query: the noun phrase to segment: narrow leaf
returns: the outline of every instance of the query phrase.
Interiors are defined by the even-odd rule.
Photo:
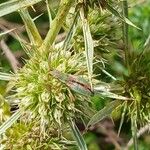
[[[32,5],[37,3],[43,0],[11,0],[7,2],[5,2],[0,4],[0,17],[4,16],[5,15],[9,14],[13,12],[23,8],[26,7],[32,6]]]
[[[125,22],[122,23],[123,27],[122,26],[123,34],[123,40],[124,46],[125,56],[125,60],[127,68],[129,69],[129,53],[128,38],[128,24]],[[128,18],[128,4],[127,0],[123,0],[125,1],[122,1],[122,13],[123,17]]]
[[[144,44],[144,46],[145,48],[149,46],[150,46],[150,33]]]
[[[2,134],[16,122],[21,115],[22,114],[20,109],[19,111],[18,109],[18,111],[14,113],[11,117],[0,126],[0,136]]]
[[[12,80],[13,76],[12,74],[11,74],[0,72],[0,80],[8,81]]]
[[[118,131],[118,137],[120,134],[121,130],[124,120],[127,109],[127,101],[125,101],[122,106],[123,106],[123,111],[121,117],[121,119]]]
[[[46,0],[46,4],[48,13],[49,21],[49,29],[51,26],[52,20],[52,16],[51,11],[50,4],[49,0]]]
[[[130,25],[131,26],[132,26],[140,30],[142,30],[134,24],[127,18],[123,16],[109,4],[107,2],[107,6],[106,4],[108,10],[113,14],[118,17],[123,21]]]
[[[19,12],[24,22],[27,32],[31,42],[35,45],[40,46],[42,43],[42,39],[36,26],[27,9],[21,9]]]
[[[119,106],[122,102],[118,100],[114,100],[116,101],[113,101],[106,106],[94,115],[90,120],[87,126],[87,127],[92,126],[99,122],[100,121],[111,114],[115,108]]]
[[[84,37],[85,47],[86,54],[87,64],[88,71],[89,77],[91,84],[92,87],[92,81],[91,83],[93,71],[93,61],[94,55],[93,57],[94,53],[94,46],[92,36],[91,34],[89,25],[87,19],[85,17],[84,10],[82,7],[80,11],[80,16],[82,21],[82,25]]]
[[[85,142],[79,130],[75,124],[71,121],[70,126],[74,137],[76,141],[77,145],[80,150],[88,150]]]
[[[123,100],[129,100],[129,98],[119,95],[116,94],[111,92],[104,92],[100,93],[102,96],[114,99]]]
[[[72,24],[68,33],[64,41],[63,49],[66,50],[67,50],[68,46],[69,45],[72,38],[76,30],[76,26],[79,14],[79,12],[76,12],[76,14]]]
[[[110,98],[120,100],[132,100],[127,97],[122,96],[108,91],[110,89],[104,86],[103,87],[101,86],[99,87],[94,87],[94,92],[95,94]]]
[[[103,74],[104,73],[114,80],[118,80],[116,78],[104,69],[102,69]]]
[[[5,35],[13,31],[14,30],[16,29],[11,29],[4,32],[1,32],[0,35],[0,39]]]

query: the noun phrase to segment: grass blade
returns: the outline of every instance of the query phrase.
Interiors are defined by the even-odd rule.
[[[114,100],[116,101],[112,101],[111,103],[107,104],[107,106],[106,106],[98,112],[92,117],[87,125],[87,127],[95,125],[97,123],[106,117],[110,115],[115,108],[119,106],[122,102],[118,100]]]
[[[77,143],[77,145],[80,150],[88,150],[85,142],[79,130],[75,124],[71,121],[70,126],[75,139]]]
[[[18,111],[14,113],[11,117],[0,126],[0,136],[2,134],[9,128],[15,123],[13,122],[16,122],[21,115],[22,114],[20,109],[19,111],[18,109]]]
[[[82,21],[82,25],[84,38],[85,46],[86,55],[87,63],[88,72],[91,85],[92,88],[92,80],[91,82],[92,78],[93,70],[93,66],[94,50],[94,46],[92,36],[91,34],[89,25],[87,19],[85,17],[84,10],[82,7],[80,11],[80,16]]]
[[[12,80],[13,76],[12,74],[11,74],[0,72],[0,80],[8,81]]]
[[[5,2],[0,4],[0,17],[4,16],[5,15],[9,14],[22,8],[32,6],[32,5],[37,3],[43,0],[10,0],[12,1]]]

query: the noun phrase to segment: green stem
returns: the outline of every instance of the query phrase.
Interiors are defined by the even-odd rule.
[[[42,50],[48,50],[51,46],[55,40],[55,39],[61,28],[68,13],[73,2],[73,0],[61,0],[58,12],[55,18],[52,22],[51,24],[51,28],[50,28],[44,41],[41,47],[39,48]]]
[[[123,38],[125,53],[125,62],[128,69],[129,71],[129,54],[128,39],[128,24],[127,23],[123,21]],[[123,10],[122,12],[124,17],[128,18],[128,4],[127,0],[123,0],[122,2]]]
[[[32,43],[37,46],[40,46],[42,43],[43,42],[38,30],[34,22],[29,13],[27,9],[21,9],[19,12],[22,19],[25,25],[29,38],[31,42]]]
[[[137,135],[137,124],[136,119],[137,121],[137,116],[134,114],[132,114],[131,122],[132,134],[134,145],[134,150],[138,150],[138,143],[137,140],[138,142]]]

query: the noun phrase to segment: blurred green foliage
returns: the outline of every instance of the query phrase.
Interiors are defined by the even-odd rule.
[[[144,3],[135,5],[135,6],[132,7],[132,4],[131,7],[130,9],[129,7],[129,17],[140,29],[141,27],[141,31],[134,28],[130,27],[129,33],[129,37],[134,47],[136,47],[145,42],[148,37],[150,34],[150,1],[148,0],[146,0]],[[134,5],[134,3],[133,4]]]

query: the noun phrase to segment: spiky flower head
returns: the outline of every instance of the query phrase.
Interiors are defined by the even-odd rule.
[[[124,85],[125,89],[125,93],[129,96],[130,96],[132,100],[127,103],[128,105],[128,111],[131,116],[135,116],[136,121],[137,119],[137,124],[141,124],[142,125],[146,123],[150,122],[150,88],[149,84],[150,80],[150,54],[149,49],[145,49],[141,51],[143,52],[137,53],[138,52],[133,52],[131,56],[130,61],[131,64],[129,68],[129,74],[124,78],[125,80]]]
[[[33,148],[42,149],[67,149],[69,141],[65,138],[67,133],[70,137],[70,131],[68,131],[68,127],[71,120],[84,115],[88,109],[90,105],[89,97],[92,93],[91,88],[87,82],[88,76],[85,58],[85,54],[83,52],[79,53],[74,53],[60,49],[55,49],[53,48],[49,51],[37,51],[32,54],[29,52],[30,59],[26,61],[25,66],[19,70],[14,79],[13,82],[15,84],[16,92],[14,96],[19,102],[19,109],[22,110],[22,115],[19,120],[19,122],[15,124],[9,129],[7,131],[0,143],[3,144],[8,148],[13,149],[35,149]],[[63,132],[65,129],[66,133]]]
[[[14,124],[12,128],[8,129],[8,130],[5,135],[5,136],[2,141],[1,144],[4,144],[7,149],[16,150],[20,149],[24,150],[29,149],[41,149],[54,150],[58,150],[67,149],[69,141],[67,139],[60,137],[57,136],[57,132],[53,129],[49,127],[46,131],[47,132],[41,132],[40,126],[38,121],[36,120],[30,120],[30,122],[26,123],[24,121],[20,121],[19,123]]]
[[[59,81],[58,76],[52,75],[51,71],[57,70],[63,74],[70,74],[78,76],[87,78],[86,64],[85,57],[83,53],[73,54],[70,52],[66,52],[58,49],[54,49],[49,52],[40,52],[35,54],[26,64],[19,72],[16,79],[17,94],[16,95],[19,100],[20,98],[20,108],[24,108],[28,111],[32,112],[30,117],[33,118],[39,117],[41,121],[41,125],[44,126],[44,124],[59,125],[60,127],[62,123],[73,117],[81,115],[81,111],[83,106],[88,104],[88,100],[86,96],[82,96],[74,92],[70,89],[68,85],[69,79],[66,81],[65,76]],[[61,81],[64,80],[64,82]]]

